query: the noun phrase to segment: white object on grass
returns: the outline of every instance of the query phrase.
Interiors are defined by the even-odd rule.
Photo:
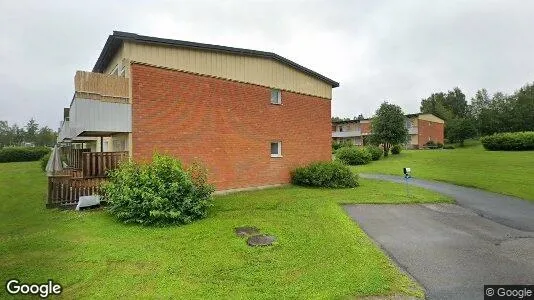
[[[79,199],[78,203],[76,207],[76,210],[80,210],[82,208],[98,205],[100,204],[100,196],[98,195],[92,195],[90,196],[83,196],[79,197]]]

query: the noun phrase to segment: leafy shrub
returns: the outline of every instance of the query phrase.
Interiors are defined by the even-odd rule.
[[[444,144],[443,149],[454,149],[456,148],[452,145],[445,145]]]
[[[304,167],[300,167],[291,172],[291,179],[293,184],[304,186],[324,187],[331,188],[345,188],[358,186],[358,176],[346,166],[339,162],[316,162]]]
[[[440,149],[444,147],[443,143],[439,142],[437,142],[436,145],[438,149]]]
[[[393,145],[391,148],[391,154],[395,155],[400,154],[401,150],[402,150],[401,145],[400,145],[396,144],[398,145]]]
[[[0,163],[7,162],[37,161],[40,160],[44,155],[48,154],[51,150],[46,147],[5,147],[0,150]]]
[[[425,146],[430,147],[434,147],[436,146],[436,142],[432,140],[431,140],[427,142],[426,141]]]
[[[366,148],[367,150],[371,155],[372,160],[375,161],[379,160],[382,157],[383,151],[380,147],[376,146],[367,146]]]
[[[480,140],[485,149],[493,151],[499,150],[508,151],[513,151],[534,150],[534,132],[510,132],[506,133],[498,133],[488,136],[483,136]]]
[[[351,142],[347,141],[341,141],[343,142],[335,143],[337,142],[332,142],[332,147],[333,153],[339,149],[339,148],[346,147],[350,147],[354,145]]]
[[[48,163],[48,161],[50,157],[51,153],[48,153],[44,155],[40,160],[40,166],[42,170],[43,171],[45,172],[46,171],[46,167]]]
[[[372,160],[372,156],[366,148],[358,147],[342,147],[336,151],[336,158],[342,162],[349,165],[361,165],[368,164]]]
[[[207,183],[207,170],[195,163],[188,170],[183,169],[180,161],[168,156],[164,156],[155,154],[151,164],[142,165],[131,162],[126,162],[120,165],[119,168],[109,173],[109,182],[103,185],[102,189],[111,214],[124,223],[137,223],[147,225],[186,224],[202,218],[206,217],[208,208],[211,204],[211,194],[215,189]]]

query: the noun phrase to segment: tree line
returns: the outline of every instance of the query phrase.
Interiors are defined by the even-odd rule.
[[[0,148],[11,146],[22,146],[26,145],[43,146],[52,146],[56,143],[57,133],[53,130],[46,126],[42,127],[41,128],[35,119],[31,118],[24,127],[20,127],[16,123],[10,126],[7,121],[0,121]]]
[[[445,121],[445,136],[449,142],[457,142],[462,143],[466,139],[478,136],[484,136],[502,132],[534,131],[534,83],[530,83],[525,85],[512,94],[507,95],[499,91],[490,97],[486,89],[478,90],[468,105],[465,94],[457,87],[445,93],[441,92],[431,94],[428,98],[421,100],[420,112],[425,113],[431,113],[441,118]]]

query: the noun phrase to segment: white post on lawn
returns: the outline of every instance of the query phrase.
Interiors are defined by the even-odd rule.
[[[408,182],[411,177],[411,168],[404,167],[403,170],[405,180],[406,188],[406,193],[408,199],[409,197],[409,182]]]

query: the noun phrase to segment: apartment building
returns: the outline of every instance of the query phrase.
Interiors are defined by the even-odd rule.
[[[149,161],[155,152],[172,155],[187,164],[198,160],[208,168],[210,181],[219,190],[275,185],[289,182],[291,169],[311,162],[330,159],[331,135],[330,128],[332,89],[339,86],[337,82],[281,56],[268,52],[138,35],[131,33],[115,31],[108,37],[92,72],[76,71],[74,83],[75,92],[69,107],[65,109],[58,139],[62,146],[94,153],[126,153],[131,159],[141,162]]]
[[[416,114],[410,114],[406,115],[405,125],[408,130],[409,136],[409,140],[406,144],[406,148],[416,149],[421,148],[429,141],[444,143],[444,121],[432,114],[426,114],[418,113]],[[332,122],[332,141],[336,143],[347,142],[357,145],[364,145],[366,142],[366,136],[371,135],[371,119],[364,119],[360,120],[355,120]]]

